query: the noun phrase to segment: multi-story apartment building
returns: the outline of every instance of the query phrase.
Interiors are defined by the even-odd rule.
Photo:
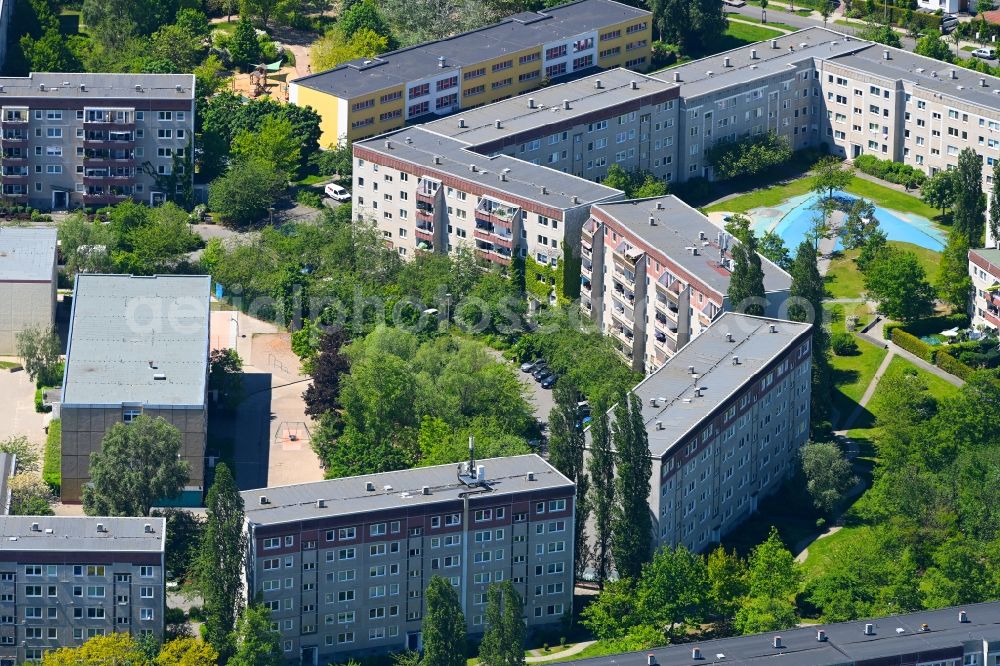
[[[973,249],[969,251],[969,267],[973,288],[970,308],[971,322],[972,328],[995,331],[1000,331],[1000,249],[992,248],[990,249]]]
[[[149,634],[161,639],[163,635],[165,606],[165,518],[0,516],[0,666],[10,666],[41,659],[43,653],[57,648],[77,646],[93,636],[122,632],[137,638]]]
[[[738,310],[740,305],[730,303],[727,294],[733,264],[731,247],[738,242],[693,208],[672,196],[597,204],[591,208],[591,217],[583,227],[581,253],[581,307],[611,338],[614,345],[636,371],[653,372],[691,340],[707,328],[723,311]],[[772,262],[761,256],[766,297],[765,315],[779,315],[789,295],[792,277]]]
[[[604,178],[610,165],[616,164],[627,171],[646,170],[665,180],[673,180],[677,156],[674,129],[678,121],[679,85],[656,78],[617,68],[474,109],[463,110],[461,114],[427,123],[423,128],[465,143],[470,150],[486,155],[501,153],[528,162],[599,182]]]
[[[611,655],[567,663],[591,666],[693,666],[709,663],[759,664],[763,666],[861,666],[913,664],[923,666],[975,666],[997,664],[1000,656],[1000,603],[992,602],[933,610],[923,610],[903,615],[865,619],[844,623],[801,626],[775,632],[676,645],[639,652]]]
[[[193,178],[193,170],[180,164],[191,160],[194,123],[194,75],[188,74],[33,73],[29,77],[0,77],[0,198],[9,202],[44,209],[99,207],[131,198],[153,204],[164,202],[179,178]],[[187,169],[187,173],[173,174],[174,167]]]
[[[55,317],[57,280],[57,232],[55,228],[26,228],[4,227],[0,229],[0,354],[16,356],[16,335],[26,329],[36,326],[46,329],[54,325]]]
[[[558,171],[547,169],[504,155],[486,156],[467,149],[462,142],[430,132],[422,127],[413,127],[354,144],[353,197],[355,215],[360,219],[373,219],[388,244],[408,259],[418,252],[447,252],[466,242],[482,260],[506,266],[518,257],[563,272],[563,284],[574,287],[580,282],[577,264],[563,259],[576,256],[582,226],[588,217],[591,203],[621,199],[621,191]]]
[[[322,146],[369,137],[415,122],[492,102],[537,88],[551,81],[599,68],[626,67],[643,70],[649,65],[652,39],[651,13],[613,0],[580,0],[535,12],[521,12],[492,25],[444,39],[354,61],[290,82],[289,101],[313,107],[321,115]]]
[[[683,546],[697,552],[716,542],[755,511],[760,498],[774,492],[793,471],[798,450],[808,437],[811,378],[811,325],[727,312],[633,389],[642,402],[642,417],[646,426],[653,467],[649,500],[657,545]]]
[[[420,648],[424,591],[433,575],[445,577],[457,590],[471,635],[483,632],[488,585],[510,579],[524,599],[525,619],[529,629],[558,623],[573,605],[574,484],[535,454],[463,463],[457,472],[456,465],[445,465],[243,492],[249,547],[247,587],[249,597],[260,595],[281,635],[285,660],[306,664],[341,661],[349,655]]]
[[[140,277],[125,275],[78,274],[75,279],[61,406],[62,502],[80,502],[83,486],[89,479],[89,455],[100,450],[103,437],[115,423],[129,423],[138,416],[162,417],[181,431],[183,439],[180,455],[188,464],[188,481],[178,502],[190,506],[200,506],[203,491],[207,417],[206,403],[208,374],[210,277],[183,275]]]

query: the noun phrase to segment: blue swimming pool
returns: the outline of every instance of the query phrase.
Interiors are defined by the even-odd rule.
[[[748,212],[754,230],[759,236],[768,231],[773,231],[781,237],[786,247],[793,252],[805,237],[812,226],[817,213],[814,207],[820,195],[813,193],[788,199],[777,207],[754,209]],[[940,252],[946,244],[946,235],[934,226],[930,220],[922,216],[894,211],[876,206],[875,216],[889,240],[906,242]],[[837,192],[836,197],[853,201],[859,197],[843,192]],[[836,248],[841,249],[839,239]]]

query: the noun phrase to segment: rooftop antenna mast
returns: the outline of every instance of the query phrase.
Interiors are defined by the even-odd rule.
[[[469,438],[469,474],[474,477],[476,472],[475,456],[474,449],[474,436],[470,435]]]

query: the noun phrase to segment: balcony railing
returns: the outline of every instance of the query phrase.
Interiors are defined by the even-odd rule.
[[[130,195],[124,194],[100,193],[85,193],[83,196],[83,202],[86,204],[112,204],[121,202],[129,198]]]

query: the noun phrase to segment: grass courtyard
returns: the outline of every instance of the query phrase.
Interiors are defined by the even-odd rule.
[[[827,293],[830,298],[840,299],[849,298],[859,298],[864,291],[863,276],[857,268],[855,261],[861,250],[846,250],[836,254],[831,260],[829,268],[825,278]],[[938,265],[940,260],[940,253],[909,243],[889,240],[889,244],[901,249],[915,253],[929,280],[933,281],[937,274]]]

